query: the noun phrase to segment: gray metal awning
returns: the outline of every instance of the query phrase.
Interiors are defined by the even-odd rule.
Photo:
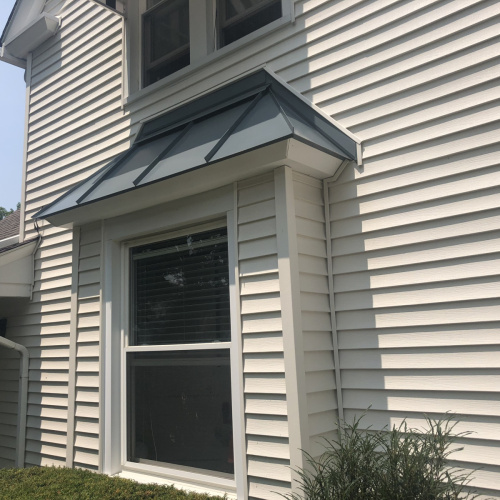
[[[214,164],[223,163],[232,158],[260,149],[291,140],[306,147],[322,153],[330,158],[332,169],[326,169],[322,176],[327,178],[345,160],[356,160],[358,148],[356,141],[293,91],[280,83],[267,72],[261,70],[255,73],[153,119],[143,125],[133,145],[103,168],[73,188],[54,202],[37,213],[34,218],[52,218],[58,214],[78,209],[114,197],[139,190],[144,194],[146,187]],[[232,180],[225,174],[225,184]],[[103,213],[101,217],[109,217],[109,213]],[[158,189],[149,191],[156,194]],[[285,161],[287,153],[282,156]]]

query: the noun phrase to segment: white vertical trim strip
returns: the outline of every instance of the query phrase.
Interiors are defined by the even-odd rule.
[[[80,227],[73,228],[72,251],[72,273],[70,323],[69,354],[68,383],[68,405],[67,428],[66,466],[72,468],[74,463],[75,423],[76,391],[76,368],[78,324],[78,296],[79,274],[79,265],[80,245],[81,231]]]
[[[288,413],[290,458],[292,473],[292,491],[299,493],[296,468],[304,468],[304,458],[303,451],[309,451],[307,406],[305,386],[305,377],[301,320],[300,290],[298,256],[295,216],[295,209],[293,183],[293,172],[290,167],[282,166],[274,170],[275,191],[276,225],[278,261],[284,352],[286,390]]]
[[[28,146],[29,124],[30,107],[31,87],[32,59],[32,53],[29,53],[27,57],[25,76],[26,85],[25,104],[24,129],[23,149],[22,170],[21,204],[19,242],[23,243],[25,234],[25,207],[26,187]]]
[[[104,277],[104,266],[105,262],[104,257],[105,227],[105,221],[101,220],[101,236],[100,259],[100,311],[99,334],[99,448],[98,471],[103,473],[104,469],[104,423],[105,411],[104,386],[104,363],[105,349],[104,328],[105,322],[104,299],[104,290],[105,286]]]
[[[128,399],[127,390],[128,385],[126,363],[127,352],[126,348],[130,345],[129,331],[130,331],[129,319],[130,303],[129,305],[130,291],[130,246],[124,243],[120,245],[121,259],[121,271],[120,275],[123,276],[123,283],[121,287],[121,301],[120,312],[121,316],[120,323],[120,378],[121,382],[120,389],[120,411],[119,416],[122,428],[120,445],[121,455],[120,453],[121,466],[127,462],[127,410]]]
[[[239,274],[238,229],[237,223],[238,217],[238,200],[237,183],[234,183],[234,209],[227,212],[228,253],[230,298],[231,342],[230,354],[231,360],[232,401],[233,421],[233,438],[234,472],[238,499],[248,500],[246,453],[245,413],[244,404],[243,353],[241,323],[240,291]]]
[[[332,252],[329,207],[328,181],[326,178],[323,183],[323,191],[325,219],[326,242],[327,254],[327,265],[328,279],[330,312],[332,339],[334,354],[334,365],[336,385],[336,391],[339,419],[343,420],[344,418],[341,377],[339,356],[338,335],[337,328],[334,296],[333,277]]]

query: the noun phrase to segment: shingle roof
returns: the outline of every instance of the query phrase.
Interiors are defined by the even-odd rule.
[[[20,222],[20,210],[16,210],[16,211],[9,215],[4,218],[5,219],[0,220],[0,241],[4,239],[9,238],[15,236],[19,234]]]

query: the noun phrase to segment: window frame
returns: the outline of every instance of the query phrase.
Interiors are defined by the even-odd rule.
[[[212,64],[218,60],[285,26],[294,22],[294,15],[293,0],[281,0],[282,17],[223,47],[217,48],[217,31],[215,10],[217,0],[189,0],[190,36],[190,64],[158,81],[144,87],[144,55],[142,43],[144,39],[143,24],[143,15],[146,10],[146,0],[129,0],[127,6],[127,21],[125,25],[125,56],[123,105],[129,104],[159,89],[182,79],[208,65]]]
[[[234,186],[230,185],[222,189],[207,193],[201,197],[205,201],[198,207],[193,197],[168,203],[164,206],[144,210],[127,217],[121,216],[103,221],[102,227],[103,255],[101,303],[102,325],[100,367],[100,472],[112,475],[116,474],[144,482],[159,482],[163,484],[173,484],[188,490],[220,495],[227,493],[229,498],[245,498],[246,468],[241,323],[239,308],[239,288],[237,262],[236,222],[234,211]],[[129,247],[172,238],[176,236],[222,226],[227,226],[228,238],[229,287],[231,333],[230,350],[230,361],[234,462],[234,477],[229,479],[214,471],[195,471],[169,466],[144,464],[127,461],[126,401],[123,391],[126,386],[125,339],[129,325],[129,304],[130,288]],[[189,349],[198,349],[200,344],[194,344]],[[132,350],[140,350],[141,346],[131,346]]]
[[[131,313],[126,315],[122,329],[123,341],[121,364],[123,368],[121,385],[122,403],[121,408],[122,430],[122,462],[124,469],[133,469],[154,472],[162,471],[163,475],[180,476],[197,481],[205,481],[207,476],[219,478],[221,485],[228,486],[235,486],[235,474],[230,478],[228,474],[208,470],[204,472],[200,469],[196,470],[192,468],[168,463],[146,464],[128,461],[127,457],[128,453],[128,402],[127,398],[129,385],[127,363],[127,353],[164,352],[229,349],[230,363],[232,365],[231,341],[227,342],[149,345],[143,346],[131,345],[132,336],[130,330]],[[125,267],[128,271],[124,277],[125,285],[123,289],[125,295],[123,299],[126,311],[131,311],[131,299],[132,295],[131,282],[131,267],[130,250],[135,247],[168,240],[194,233],[227,227],[227,221],[218,220],[213,222],[181,229],[149,237],[131,240],[123,243],[123,247],[126,257]],[[231,388],[231,397],[235,398],[235,390]],[[228,261],[229,259],[229,234],[228,236]]]
[[[177,48],[165,55],[153,61],[150,60],[145,49],[147,42],[151,42],[151,38],[152,30],[150,25],[151,23],[151,16],[165,4],[164,8],[170,11],[175,10],[174,5],[176,0],[162,0],[148,9],[143,11],[141,15],[141,26],[142,34],[141,43],[142,65],[141,71],[142,73],[142,84],[147,80],[147,73],[160,67],[165,63],[168,63],[180,57],[186,52],[190,58],[190,42],[187,43]],[[191,8],[188,1],[188,16],[190,16],[189,8]],[[166,5],[170,2],[170,6]]]

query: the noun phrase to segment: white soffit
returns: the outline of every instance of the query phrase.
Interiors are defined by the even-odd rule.
[[[18,245],[11,249],[0,253],[0,297],[30,297],[33,274],[33,253],[36,249],[38,242],[38,238],[26,243]]]
[[[33,21],[14,36],[8,38],[6,42],[2,47],[2,57],[6,57],[10,56],[22,60],[26,59],[27,55],[55,34],[59,27],[60,22],[57,17],[44,13],[42,13]]]

